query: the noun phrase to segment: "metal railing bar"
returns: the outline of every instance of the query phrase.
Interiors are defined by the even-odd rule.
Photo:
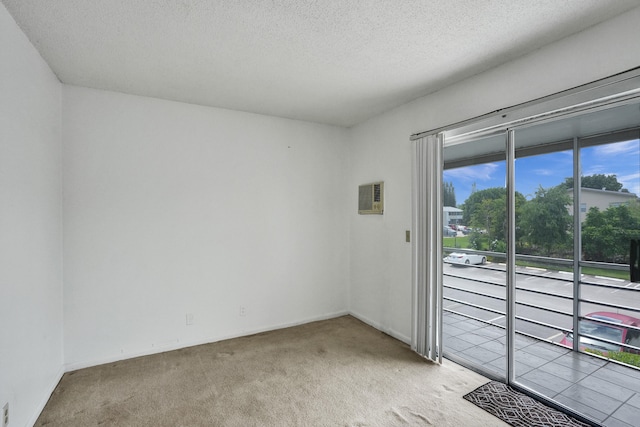
[[[503,284],[484,280],[480,280],[464,276],[447,273],[443,273],[444,276],[449,277],[476,282],[478,283],[489,284],[489,285],[505,287],[507,285]],[[525,290],[523,291],[538,293],[546,295],[555,296],[563,298],[572,298],[561,295],[551,293],[547,293],[543,291],[538,291],[520,287],[516,287],[517,290]],[[546,279],[556,280],[566,282],[570,282],[572,281],[560,278],[553,278],[539,275],[523,273],[515,273],[518,274],[528,275],[536,277],[542,277]]]
[[[583,337],[589,338],[596,341],[611,344],[615,346],[621,346],[619,347],[629,348],[640,351],[640,347],[637,347],[629,344],[617,342],[606,338],[584,333],[580,335],[581,339]],[[612,350],[604,349],[600,351],[615,351],[617,350]]]
[[[505,329],[505,326],[494,323],[460,312],[448,308],[444,308],[444,311],[477,321],[484,324],[489,325],[503,329]],[[525,336],[533,339],[551,344],[557,347],[564,348],[570,351],[571,349],[563,345],[548,339],[542,338],[523,331],[516,330],[517,335]],[[581,350],[580,352],[585,354],[614,362],[623,366],[630,366],[636,369],[640,369],[640,368],[630,365],[592,353]],[[571,330],[563,328],[542,324],[542,326],[547,326],[552,329],[559,330],[563,332],[571,332]],[[628,347],[639,350],[640,348],[618,343],[614,343],[612,344]],[[528,320],[521,317],[516,317],[516,319],[526,321]],[[597,338],[601,341],[604,340]]]
[[[622,347],[634,350],[640,352],[640,348],[630,344],[617,342],[598,336],[582,333],[579,337],[584,337]],[[572,329],[562,327],[520,316],[515,316],[516,319],[566,333],[572,332]],[[462,305],[479,309],[497,314],[504,315],[504,313],[496,310],[448,297],[444,297],[445,300],[458,303]],[[488,325],[491,325],[505,329],[505,327],[452,309],[444,308],[444,311],[448,312],[472,319]],[[580,320],[589,320],[598,323],[607,324],[620,327],[620,324],[599,319],[594,319],[586,317],[580,316]],[[516,330],[517,333],[542,341],[549,342],[558,346],[558,344],[549,340],[521,331]],[[571,316],[571,314],[535,306],[523,303],[515,303],[519,305],[528,306],[546,311],[553,312],[564,315]],[[623,325],[628,329],[640,331],[640,327],[636,327],[631,325]],[[604,349],[603,351],[612,351]],[[589,354],[594,353],[585,352]]]
[[[581,285],[597,287],[610,289],[631,292],[640,292],[640,288],[628,288],[616,285],[591,283],[580,281]],[[535,290],[521,287],[516,287],[516,290],[543,295],[566,299],[573,299],[573,297],[564,295],[556,294],[544,291]],[[504,287],[506,285],[489,281],[473,279],[468,277],[446,273],[443,276],[460,279],[496,286]],[[530,275],[540,277],[545,277],[546,279],[561,280],[568,283],[572,280],[556,279],[544,276],[539,276],[534,274],[522,273],[516,273],[521,274]],[[444,285],[447,287],[451,285]]]
[[[492,271],[505,272],[505,270],[504,269],[485,264],[486,265],[478,264],[459,264],[445,263],[447,264],[461,268],[475,268]],[[449,273],[444,273],[447,274],[451,274]]]
[[[545,264],[564,265],[571,268],[569,270],[570,272],[573,266],[573,261],[565,258],[557,258],[520,254],[516,254],[516,260],[535,261]],[[599,268],[620,271],[627,271],[629,267],[625,264],[612,263],[592,261],[580,261],[580,266]],[[458,248],[444,247],[443,252],[449,252],[462,251],[481,255],[502,258],[506,259],[506,254],[504,253],[488,251],[484,251],[467,248]]]
[[[580,261],[580,265],[584,267],[589,267],[600,268],[619,271],[629,271],[629,266],[624,264],[610,263],[599,262],[591,261]]]
[[[449,277],[466,280],[472,281],[478,283],[489,284],[489,285],[505,287],[505,285],[503,284],[498,283],[484,280],[472,279],[464,276],[452,275],[447,273],[443,273],[443,276]]]
[[[478,291],[473,291],[448,285],[445,285],[444,288],[449,289],[457,290],[463,292],[475,295],[477,295],[493,299],[504,301],[506,300],[504,297],[488,295],[484,293],[482,293]]]
[[[579,320],[587,320],[596,323],[609,325],[620,328],[621,327],[632,330],[639,331],[640,333],[640,326],[628,325],[624,325],[620,323],[613,322],[598,318],[589,317],[583,316],[579,316]]]
[[[568,278],[558,277],[547,276],[543,274],[539,274],[532,272],[528,272],[516,271],[516,275],[520,275],[524,276],[535,277],[543,278],[549,280],[559,281],[566,282],[570,282],[573,280]],[[527,267],[522,267],[525,268]]]
[[[516,305],[529,307],[545,311],[568,316],[572,316],[572,314],[561,311],[540,306],[521,302],[516,301]],[[457,288],[451,288],[453,289],[472,294],[477,295],[483,296],[489,298],[505,302],[507,300],[504,297],[492,296],[476,292],[468,291],[463,289]],[[465,302],[451,297],[443,297],[446,299],[460,303],[460,304],[472,306],[480,308],[487,309],[486,307],[478,306],[474,304],[469,302]]]
[[[537,294],[558,298],[570,300],[574,298],[570,296],[556,294],[548,292],[519,287],[514,288],[519,291],[527,292]],[[505,285],[492,282],[484,281],[463,277],[455,276],[451,276],[445,275],[445,276],[458,278],[475,282],[480,283],[489,284],[489,285],[505,287]],[[462,290],[463,289],[453,287],[452,285],[444,285],[445,288],[450,288]],[[474,293],[474,291],[469,291],[470,293]],[[479,295],[485,295],[484,293]]]
[[[621,347],[622,347],[634,350],[638,352],[639,353],[631,353],[634,354],[640,354],[640,347],[636,346],[626,343],[620,343]]]
[[[608,284],[604,284],[588,282],[585,282],[581,280],[580,283],[581,285],[588,286],[618,290],[623,291],[636,292],[640,292],[640,287],[639,289],[633,288],[627,288],[623,286]]]
[[[541,291],[530,289],[520,287],[516,287],[516,290],[536,294],[554,297],[563,299],[567,299],[571,300],[574,298],[570,296],[556,294],[544,291]]]
[[[581,298],[580,297],[579,302],[584,303],[588,303],[607,307],[626,310],[630,311],[639,312],[640,312],[640,309],[638,308],[633,307],[614,304],[612,304],[600,301],[593,300]]]
[[[490,325],[498,327],[505,330],[505,326],[504,326],[484,320],[471,315],[466,314],[461,312],[458,312],[452,309],[447,308],[443,308],[443,310],[448,312],[468,318],[486,324],[486,325]]]
[[[567,316],[571,317],[573,314],[562,311],[544,307],[533,304],[526,303],[522,302],[518,302],[516,299],[516,304],[522,306],[538,309],[548,312],[550,312]]]
[[[610,303],[603,301],[586,298],[576,298],[579,303],[598,305],[604,307],[640,313],[640,308]],[[640,352],[640,348],[633,345],[612,341],[605,338],[587,334],[580,334],[578,330],[574,335],[579,339],[582,336],[598,341],[621,347],[623,349],[628,349],[634,352]],[[498,301],[506,301],[505,297],[490,295],[481,291],[476,291],[453,285],[444,285],[445,289],[483,297]],[[504,316],[504,312],[456,298],[448,297],[442,297],[445,300],[465,306]],[[590,282],[581,280],[579,285],[605,289],[622,290],[632,292],[640,292],[640,289],[629,288],[617,285]],[[514,316],[518,320],[560,331],[565,333],[573,331],[567,328],[521,316]],[[561,310],[544,307],[534,304],[516,301],[516,305],[565,316],[572,316],[572,314]],[[516,287],[517,291],[557,298],[564,300],[574,300],[573,296],[562,295],[538,290]],[[587,318],[579,315],[580,320],[587,320],[640,332],[640,327],[629,325],[622,325],[618,323],[597,319]],[[455,274],[445,274],[445,276],[493,286],[505,287],[504,284],[483,280],[479,280]],[[504,327],[455,310],[445,308],[444,311],[470,318],[485,324],[504,328]],[[533,273],[517,272],[522,275],[542,277],[548,280],[553,279],[569,282],[569,280],[558,279]],[[548,341],[546,339],[522,332],[516,331],[522,334],[541,341]]]
[[[572,282],[572,279],[560,277],[555,277],[547,276],[543,274],[537,274],[533,272],[516,271],[516,275],[520,275],[524,276],[544,278],[544,279],[565,282]],[[471,267],[480,268],[493,271],[506,272],[504,269],[485,266],[480,266],[476,265]],[[455,275],[450,273],[442,273],[446,276],[461,278],[465,279],[474,280],[464,276]]]
[[[516,254],[516,260],[520,259],[521,260],[538,261],[543,260],[547,264],[561,265],[565,265],[569,267],[573,267],[573,260],[562,258],[545,257],[533,255]]]
[[[449,285],[443,286],[448,289],[456,290],[462,292],[485,297],[501,301],[506,301],[505,297],[489,295],[478,291],[474,291],[470,290]],[[570,316],[573,314],[545,307],[537,305],[521,302],[516,300],[517,305],[525,306],[559,314]],[[536,293],[540,293],[544,295],[552,296],[564,299],[572,300],[572,297],[558,296],[558,295],[540,292],[534,292]],[[517,290],[521,290],[518,287]]]
[[[502,315],[505,315],[505,313],[492,309],[475,304],[453,298],[449,297],[443,297],[443,299],[448,301],[455,302],[462,305],[475,308],[480,309]],[[515,316],[517,319],[536,324],[542,326],[548,327],[552,329],[557,330],[564,332],[571,332],[571,329],[564,328],[560,326],[552,325],[544,322],[540,322],[535,320],[520,316]],[[564,315],[571,316],[571,314],[569,314],[541,307],[535,307],[542,310]],[[526,305],[521,303],[516,302],[517,305]]]
[[[556,330],[563,332],[571,332],[571,330],[569,329],[563,328],[559,326],[552,325],[547,323],[538,321],[520,316],[516,316],[516,319],[524,321],[530,323],[536,324],[540,326],[544,326]]]
[[[538,337],[529,333],[524,332],[516,330],[516,333],[527,337],[535,339],[535,340],[544,342],[555,345],[555,346],[567,349],[569,352],[571,349],[560,344],[547,339]]]
[[[444,311],[446,311],[467,318],[489,325],[505,329],[505,326],[489,322],[485,320],[463,313],[450,309],[444,307]],[[541,341],[549,343],[559,347],[570,349],[560,344],[547,339],[543,338],[521,331],[516,330],[517,334],[532,338],[538,341]],[[560,330],[563,332],[571,332],[570,330],[556,327],[548,326],[553,329]],[[516,319],[527,320],[517,316],[516,315]],[[546,324],[542,326],[547,326]]]
[[[565,348],[570,351],[570,349],[560,344],[544,338],[541,338],[526,332],[515,330],[516,334],[534,339],[537,341],[540,341],[552,344],[558,347]],[[505,326],[488,322],[481,319],[476,318],[472,316],[461,313],[456,312],[452,310],[446,310],[458,315],[472,319],[480,322],[489,325],[501,328],[501,329],[505,329]]]
[[[485,297],[496,300],[502,301],[506,301],[505,297],[489,295],[478,291],[473,291],[462,288],[446,285],[445,288],[455,290],[462,292]],[[538,305],[521,302],[516,300],[517,305],[529,307],[545,311],[568,316],[572,316],[573,314],[562,311],[544,307]],[[566,299],[573,299],[568,297],[563,297]],[[544,294],[547,295],[554,295],[552,294]]]
[[[443,297],[443,299],[449,301],[458,303],[467,306],[491,312],[496,314],[505,315],[505,313],[500,311],[485,307],[480,306],[478,305],[453,298],[447,297]]]
[[[611,344],[617,346],[621,345],[621,343],[610,340],[606,338],[584,333],[580,333],[580,338],[587,338],[600,342]],[[610,351],[612,350],[608,350],[604,349],[603,351]],[[594,344],[590,344],[591,346]]]

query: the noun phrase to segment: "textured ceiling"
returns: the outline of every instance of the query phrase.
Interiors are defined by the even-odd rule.
[[[350,126],[418,97],[522,55],[640,5],[640,0],[327,0],[146,0],[1,0],[8,10],[63,83],[343,126]]]

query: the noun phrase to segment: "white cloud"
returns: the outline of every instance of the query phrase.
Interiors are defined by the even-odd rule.
[[[556,171],[545,169],[534,169],[532,172],[537,175],[547,176],[551,176],[556,175]]]
[[[632,193],[638,195],[640,194],[640,171],[631,174],[623,175],[618,177],[618,181],[623,184],[623,188],[627,189]]]
[[[465,181],[470,183],[475,182],[482,182],[491,181],[496,179],[493,175],[499,167],[499,165],[495,163],[485,163],[487,164],[475,165],[444,171],[444,181],[454,179],[461,181]]]
[[[629,191],[631,193],[636,195],[636,196],[640,195],[640,184],[636,183],[635,185],[625,186]]]
[[[590,165],[588,169],[583,169],[582,174],[584,176],[586,176],[598,174],[610,175],[615,173],[610,172],[606,172],[606,168],[610,167],[608,166],[598,164],[596,165]]]
[[[624,183],[625,182],[636,181],[640,180],[640,171],[638,171],[638,172],[630,174],[619,176],[618,179],[619,181]]]
[[[627,156],[635,154],[636,155],[640,155],[640,140],[632,140],[623,142],[601,145],[595,147],[594,152],[597,156],[612,156],[623,155]]]

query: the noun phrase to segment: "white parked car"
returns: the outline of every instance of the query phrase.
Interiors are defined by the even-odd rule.
[[[486,264],[486,257],[482,255],[473,254],[457,253],[452,253],[444,258],[444,262],[455,264],[464,264],[469,265]]]

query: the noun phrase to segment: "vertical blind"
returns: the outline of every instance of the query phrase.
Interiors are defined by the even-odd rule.
[[[442,186],[443,154],[443,133],[423,137],[414,141],[414,154],[412,192],[412,227],[413,231],[412,260],[413,282],[412,349],[424,357],[438,363],[442,363],[442,252],[443,217],[442,208],[443,191]]]

